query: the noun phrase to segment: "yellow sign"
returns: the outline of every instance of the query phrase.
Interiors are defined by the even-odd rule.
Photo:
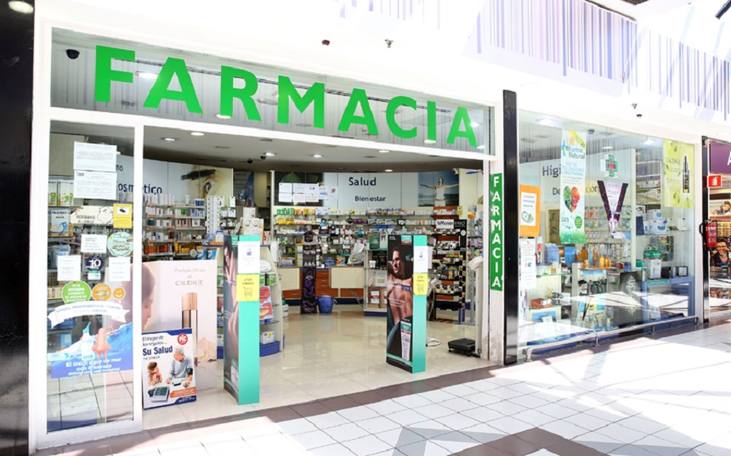
[[[126,290],[125,292],[124,288],[118,287],[113,290],[112,295],[115,299],[119,300],[124,299],[126,295]]]
[[[428,289],[428,273],[414,273],[413,278],[413,292],[415,296],[423,296],[427,295]]]
[[[110,286],[105,283],[97,283],[92,290],[92,298],[96,301],[106,301],[110,299],[112,295],[112,290]]]
[[[248,302],[259,301],[259,274],[237,274],[236,289],[236,301],[241,302]]]
[[[113,228],[126,229],[131,229],[133,225],[132,224],[132,204],[113,204]]]

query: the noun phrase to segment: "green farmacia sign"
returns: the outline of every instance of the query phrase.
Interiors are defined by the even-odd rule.
[[[180,58],[168,57],[162,66],[144,101],[144,109],[157,110],[164,99],[183,103],[189,113],[204,114],[185,60]],[[232,117],[235,103],[241,103],[247,120],[262,121],[256,98],[258,79],[255,74],[245,69],[222,65],[220,69],[219,103],[218,114]],[[290,123],[290,110],[292,106],[302,113],[311,108],[314,128],[325,129],[325,83],[315,82],[301,94],[287,75],[278,75],[277,123],[285,124]],[[99,103],[110,103],[112,83],[135,84],[135,72],[112,69],[114,61],[134,62],[137,58],[134,50],[97,45],[95,67],[95,100]],[[338,131],[347,132],[354,125],[363,125],[370,135],[378,135],[383,122],[379,125],[364,88],[353,88],[338,123]],[[404,108],[417,110],[417,100],[408,96],[395,96],[388,101],[385,113],[385,125],[394,136],[405,139],[414,139],[418,133],[417,127],[403,128],[396,119],[397,111]],[[464,138],[472,148],[478,148],[477,140],[467,108],[458,106],[454,111],[447,137],[447,144],[454,144],[458,138]],[[437,141],[437,102],[426,101],[426,131],[424,135],[426,140]],[[170,88],[176,78],[180,88]]]

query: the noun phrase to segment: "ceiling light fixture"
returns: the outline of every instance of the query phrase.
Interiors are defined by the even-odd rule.
[[[607,145],[608,146],[604,146],[603,145],[602,150],[612,150],[613,148],[613,146]]]
[[[391,169],[386,169],[384,170],[386,173],[390,173],[394,171]]]
[[[378,153],[382,154],[386,154],[390,152],[389,150],[383,149],[378,151],[380,152]]]
[[[162,140],[168,142],[175,142],[176,140],[176,138],[170,137],[163,137]]]
[[[648,138],[642,143],[647,146],[651,146],[655,144],[655,142],[652,138]]]
[[[556,127],[558,123],[553,120],[548,118],[543,118],[545,119],[540,119],[538,122],[539,125],[551,127]]]
[[[270,151],[266,151],[265,154],[265,156],[270,157],[274,157],[276,154]]]
[[[323,157],[321,154],[317,153],[315,154],[313,154],[312,157],[316,159],[319,159]]]
[[[478,122],[474,121],[471,122],[471,127],[473,128],[477,128],[481,125]]]
[[[13,11],[22,14],[32,14],[34,11],[34,7],[29,3],[25,1],[16,0],[12,0],[8,2],[8,7]]]
[[[227,119],[231,119],[231,116],[226,115],[218,113],[216,116],[217,118],[226,120]]]
[[[137,75],[140,79],[150,80],[154,80],[159,76],[155,73],[147,71],[139,71],[138,70]]]
[[[199,136],[204,136],[204,133],[202,132],[197,131],[193,131],[189,134],[192,136],[201,137]]]
[[[477,147],[478,150],[483,150],[485,149],[485,145],[483,144],[478,146]]]
[[[436,142],[435,140],[431,139],[425,139],[424,142],[426,144],[435,144]]]

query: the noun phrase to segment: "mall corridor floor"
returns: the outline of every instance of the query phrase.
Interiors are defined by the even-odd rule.
[[[590,351],[563,355],[507,368],[477,370],[400,385],[241,416],[159,429],[73,447],[46,451],[41,454],[200,455],[383,455],[553,455],[584,456],[601,454],[635,456],[670,455],[731,455],[731,323],[700,330],[659,338],[639,338]]]

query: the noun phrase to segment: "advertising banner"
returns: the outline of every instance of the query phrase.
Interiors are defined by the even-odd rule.
[[[387,362],[410,372],[412,371],[413,293],[413,260],[414,248],[411,235],[389,235],[388,242],[388,269],[386,289],[387,311]]]
[[[185,403],[195,401],[197,396],[195,355],[196,351],[195,339],[190,328],[142,334],[143,368],[142,377],[143,391],[143,409],[148,409]]]
[[[561,173],[560,180],[561,184],[560,225],[559,231],[561,243],[584,243],[586,239],[584,228],[584,218],[586,181],[586,137],[585,133],[569,130],[563,130],[561,145]]]
[[[693,191],[694,145],[666,140],[663,143],[663,205],[667,207],[686,208],[691,208],[693,205]]]
[[[536,186],[526,185],[520,184],[519,212],[520,216],[519,221],[519,235],[522,237],[536,237],[540,235],[540,202],[541,192],[540,187]]]
[[[607,218],[610,233],[614,236],[618,227],[628,184],[614,181],[605,181],[599,180],[597,182]]]
[[[191,354],[200,362],[217,360],[217,313],[216,260],[149,261],[142,266],[150,272],[150,280],[154,287],[143,304],[150,315],[143,332],[167,331],[171,329],[190,328],[197,352]]]
[[[731,174],[731,143],[726,143],[717,141],[709,140],[708,144],[709,150],[710,172],[717,174]]]

